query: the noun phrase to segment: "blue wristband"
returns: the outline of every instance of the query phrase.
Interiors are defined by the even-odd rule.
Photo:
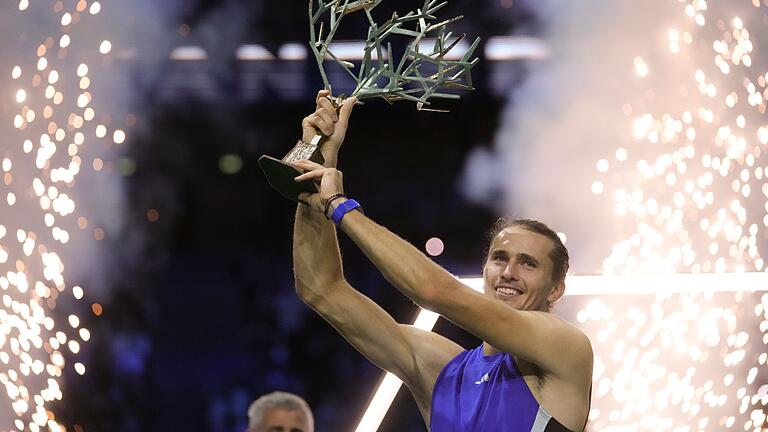
[[[345,215],[351,211],[357,209],[361,210],[361,206],[356,200],[352,199],[348,199],[337,206],[334,210],[331,217],[334,223],[338,226]]]

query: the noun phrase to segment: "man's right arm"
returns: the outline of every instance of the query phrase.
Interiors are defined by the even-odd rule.
[[[394,374],[404,381],[415,393],[421,393],[425,398],[431,395],[432,386],[443,365],[462,350],[458,345],[439,335],[395,322],[391,316],[374,302],[353,288],[345,279],[334,225],[317,212],[313,212],[308,206],[299,205],[297,209],[293,243],[294,272],[297,292],[300,298],[316,311],[362,354],[379,367]]]

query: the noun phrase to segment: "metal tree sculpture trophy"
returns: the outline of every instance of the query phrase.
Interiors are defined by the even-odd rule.
[[[354,96],[361,100],[380,96],[390,103],[400,100],[414,101],[418,110],[439,111],[430,108],[430,98],[445,98],[458,99],[459,95],[440,92],[441,89],[454,89],[473,90],[470,69],[477,63],[477,58],[472,59],[472,55],[480,40],[476,39],[459,60],[447,60],[446,55],[465,38],[464,34],[455,37],[445,29],[447,25],[462,18],[462,15],[436,23],[434,13],[446,5],[447,1],[425,0],[423,7],[402,16],[394,13],[389,20],[379,26],[370,12],[383,0],[319,0],[316,10],[314,0],[309,0],[310,46],[318,65],[325,89],[330,90],[331,86],[324,68],[324,60],[333,60],[354,79],[356,85],[350,96]],[[302,173],[289,162],[308,159],[323,164],[323,159],[319,149],[326,137],[317,133],[309,143],[300,140],[290,152],[281,160],[264,155],[258,161],[270,184],[286,197],[295,201],[301,192],[317,192],[316,186],[310,181],[298,183],[292,179]],[[329,48],[342,19],[353,12],[363,12],[370,24],[359,72],[353,73],[355,65],[334,55]],[[411,39],[397,62],[394,56],[391,43],[385,40],[392,35],[399,35]],[[345,97],[341,96],[329,98],[338,111]],[[330,17],[329,30],[324,37],[324,18],[327,13]],[[421,48],[427,38],[434,40],[433,47],[425,49]],[[316,27],[319,21],[319,32]]]

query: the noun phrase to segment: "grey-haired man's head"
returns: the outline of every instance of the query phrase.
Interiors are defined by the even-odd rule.
[[[306,401],[300,397],[291,393],[276,391],[260,397],[251,404],[248,410],[249,423],[248,432],[314,432],[314,421],[312,413]]]

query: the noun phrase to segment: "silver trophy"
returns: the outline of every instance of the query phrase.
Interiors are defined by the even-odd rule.
[[[361,100],[380,97],[391,103],[401,100],[415,101],[417,110],[444,111],[432,108],[430,99],[437,98],[458,99],[460,95],[440,92],[445,89],[473,90],[470,70],[479,61],[472,56],[480,41],[479,37],[470,45],[460,59],[448,60],[445,56],[465,38],[465,34],[455,36],[446,29],[447,25],[464,17],[459,16],[438,22],[435,13],[446,5],[448,1],[425,0],[423,7],[402,16],[395,13],[384,24],[378,24],[371,13],[382,0],[318,0],[316,8],[314,0],[310,0],[308,11],[309,16],[310,46],[317,64],[326,90],[333,89],[324,68],[324,61],[332,60],[353,78],[356,85],[349,96],[354,96]],[[286,197],[295,201],[301,192],[318,192],[313,181],[295,182],[294,178],[303,173],[289,163],[298,160],[311,160],[323,164],[323,159],[319,150],[326,137],[318,133],[308,143],[300,140],[282,160],[265,155],[260,157],[259,163],[270,185]],[[364,13],[369,25],[368,33],[359,70],[355,73],[355,64],[339,59],[329,48],[343,18],[354,13]],[[388,39],[395,36],[404,37],[409,41],[401,56],[395,58],[391,43]],[[338,111],[346,95],[329,98]],[[422,47],[429,38],[431,47]]]

